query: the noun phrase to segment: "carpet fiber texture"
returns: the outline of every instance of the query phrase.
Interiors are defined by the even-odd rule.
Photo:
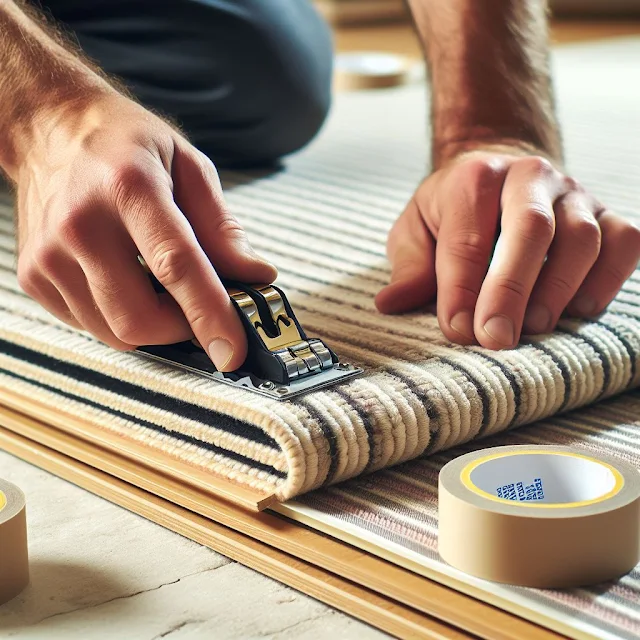
[[[565,320],[555,334],[526,341],[516,350],[500,352],[454,346],[445,341],[433,316],[423,311],[395,318],[378,314],[372,297],[390,277],[384,247],[388,230],[426,170],[425,89],[421,85],[401,90],[339,95],[329,124],[312,147],[286,162],[286,170],[269,175],[225,174],[228,203],[245,226],[255,247],[280,267],[279,280],[308,335],[322,337],[342,358],[366,368],[366,375],[345,384],[289,402],[277,402],[156,363],[134,354],[115,352],[85,334],[62,325],[20,292],[14,272],[14,240],[10,197],[6,197],[0,212],[0,385],[82,417],[104,429],[166,453],[170,457],[286,498],[325,485],[484,437],[597,401],[637,386],[640,339],[640,276],[635,274],[607,313],[591,324]],[[639,42],[564,49],[556,57],[560,104],[571,170],[617,212],[632,216],[638,201],[639,153],[628,144],[630,132],[639,131],[638,89],[628,80],[640,64]]]
[[[422,565],[428,577],[447,583],[453,578],[462,590],[474,589],[473,595],[490,602],[499,599],[498,606],[510,608],[530,619],[536,614],[541,615],[545,624],[575,638],[591,637],[600,640],[634,639],[640,637],[640,565],[620,579],[588,588],[557,590],[530,589],[497,584],[473,578],[445,564],[438,555],[438,475],[442,466],[452,458],[483,446],[553,444],[573,447],[586,454],[602,452],[640,467],[640,392],[634,392],[503,434],[499,434],[482,443],[475,442],[332,487],[322,489],[298,498],[295,502],[312,509],[315,517],[342,533],[348,524],[350,534],[375,546],[367,548],[386,557],[392,542],[401,554],[406,550]]]

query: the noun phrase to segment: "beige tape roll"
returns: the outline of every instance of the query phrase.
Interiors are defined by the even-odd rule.
[[[561,588],[594,584],[621,576],[631,570],[640,560],[640,475],[634,466],[603,455],[587,454],[568,447],[550,446],[506,446],[481,450],[458,457],[444,466],[439,474],[439,553],[447,563],[469,574],[496,582],[542,588]]]
[[[344,52],[336,55],[334,62],[334,90],[345,91],[385,88],[401,85],[408,81],[413,61],[407,58],[386,52]]]
[[[0,479],[0,605],[16,596],[26,587],[29,581],[29,576],[25,498],[23,492],[13,484]]]

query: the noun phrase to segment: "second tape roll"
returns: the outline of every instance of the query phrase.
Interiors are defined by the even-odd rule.
[[[29,573],[25,503],[25,496],[19,488],[8,482],[0,479],[0,605],[15,597],[26,587],[29,581]]]

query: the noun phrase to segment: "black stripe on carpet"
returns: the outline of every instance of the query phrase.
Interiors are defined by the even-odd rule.
[[[220,455],[224,457],[244,464],[252,468],[258,469],[281,478],[286,478],[288,473],[280,471],[269,465],[259,462],[227,449],[219,447],[211,443],[201,441],[191,436],[174,432],[161,426],[140,418],[126,414],[126,413],[91,400],[56,388],[39,381],[34,380],[0,367],[0,373],[54,393],[69,399],[108,413],[175,439],[192,444]]]
[[[63,361],[16,344],[0,339],[0,352],[15,358],[78,381],[97,387],[102,390],[107,390],[127,398],[177,415],[233,434],[255,443],[263,445],[275,450],[281,450],[276,441],[257,426],[209,409],[151,390],[133,384],[78,365]],[[171,432],[177,438],[182,438],[182,434]]]

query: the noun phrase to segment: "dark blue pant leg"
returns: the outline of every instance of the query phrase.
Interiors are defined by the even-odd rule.
[[[329,29],[307,0],[49,0],[44,2],[53,16],[73,32],[86,54],[108,73],[119,77],[137,98],[148,107],[170,117],[180,125],[193,143],[221,166],[264,164],[297,150],[311,140],[324,121],[329,108],[332,59],[332,43]]]

